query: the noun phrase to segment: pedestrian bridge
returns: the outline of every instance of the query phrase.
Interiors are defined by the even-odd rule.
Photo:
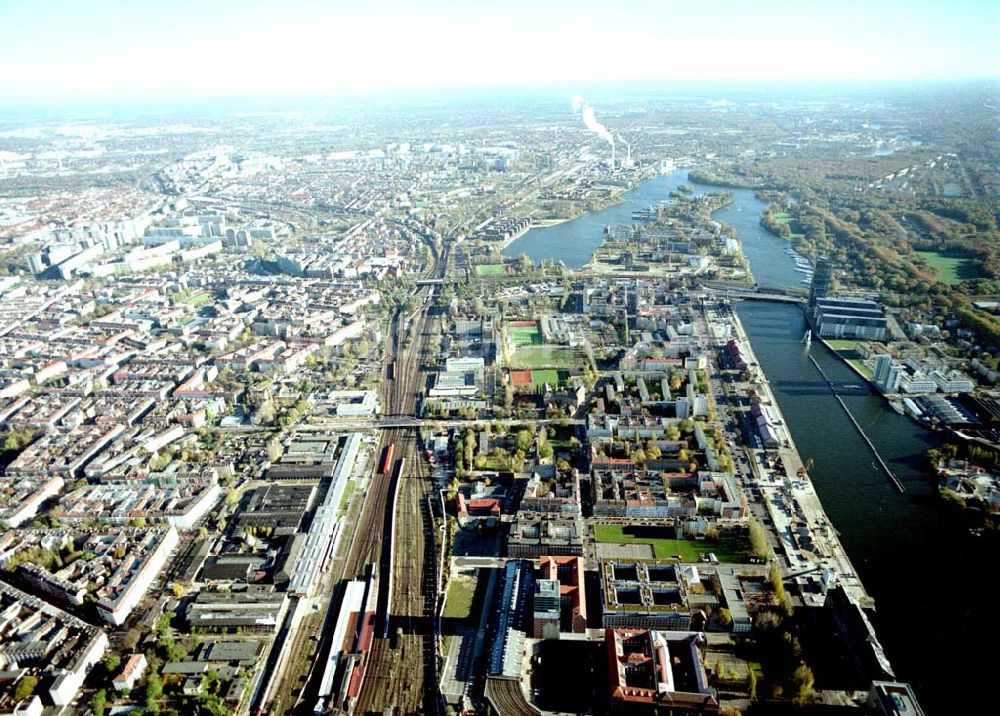
[[[409,428],[418,427],[425,422],[414,416],[388,416],[377,423],[377,427],[381,429],[402,428]]]

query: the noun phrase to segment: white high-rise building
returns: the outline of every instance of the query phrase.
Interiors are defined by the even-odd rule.
[[[875,365],[874,377],[874,381],[877,387],[884,393],[894,393],[898,391],[903,371],[901,366],[889,355],[883,354],[877,357]]]

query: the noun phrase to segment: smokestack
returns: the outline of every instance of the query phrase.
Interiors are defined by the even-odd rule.
[[[616,146],[612,141],[611,169],[613,170],[615,168],[616,150]]]
[[[626,158],[624,162],[623,166],[632,166],[631,153],[631,143],[627,141],[625,137],[620,133],[616,132],[616,136],[618,141],[622,142],[626,147]]]

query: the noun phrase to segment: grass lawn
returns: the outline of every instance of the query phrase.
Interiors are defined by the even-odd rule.
[[[666,559],[679,554],[683,562],[698,562],[700,554],[713,552],[720,561],[726,563],[734,563],[747,562],[750,555],[750,549],[748,539],[735,536],[721,538],[717,540],[699,540],[675,539],[664,536],[674,534],[674,529],[663,527],[610,525],[594,525],[595,540],[600,543],[637,544],[648,544],[653,546],[656,559]]]
[[[496,277],[505,275],[505,265],[501,263],[502,264],[483,264],[475,266],[475,272],[478,277]]]
[[[533,387],[538,388],[542,387],[546,383],[553,387],[558,387],[561,381],[559,371],[552,369],[544,369],[540,370],[532,370],[532,383]]]
[[[870,381],[874,379],[874,375],[873,370],[868,367],[860,358],[855,359],[848,359],[848,363],[852,366],[868,380]]]
[[[969,258],[956,254],[949,254],[933,251],[916,251],[917,255],[925,259],[936,273],[939,281],[952,286],[956,285],[965,280],[981,277],[980,273]]]
[[[450,580],[444,614],[444,618],[465,619],[470,615],[475,593],[476,581],[463,577],[455,577]]]
[[[803,237],[803,233],[794,232],[797,227],[792,225],[792,216],[787,212],[775,212],[772,214],[776,221],[783,224],[788,225],[792,232],[786,237],[790,240]]]
[[[858,339],[826,339],[826,341],[836,352],[849,351],[854,351],[855,347],[858,342]]]
[[[510,326],[509,330],[514,341],[515,346],[519,348],[525,346],[540,345],[543,339],[540,330],[536,324],[532,327]]]
[[[344,488],[338,509],[338,513],[342,515],[346,512],[352,495],[356,486],[354,480],[348,480]]]
[[[546,345],[544,346],[524,346],[517,349],[509,361],[513,367],[532,369],[541,368],[562,368],[567,369],[573,367],[576,361],[576,350],[567,347]]]
[[[834,351],[843,359],[863,375],[867,380],[873,380],[873,372],[868,366],[864,364],[863,360],[855,349],[857,343],[857,339],[827,339],[827,342]]]

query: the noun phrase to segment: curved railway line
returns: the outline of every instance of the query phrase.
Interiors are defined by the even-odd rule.
[[[487,680],[485,692],[488,700],[500,716],[538,716],[540,712],[528,703],[525,698],[519,680],[491,679]]]

